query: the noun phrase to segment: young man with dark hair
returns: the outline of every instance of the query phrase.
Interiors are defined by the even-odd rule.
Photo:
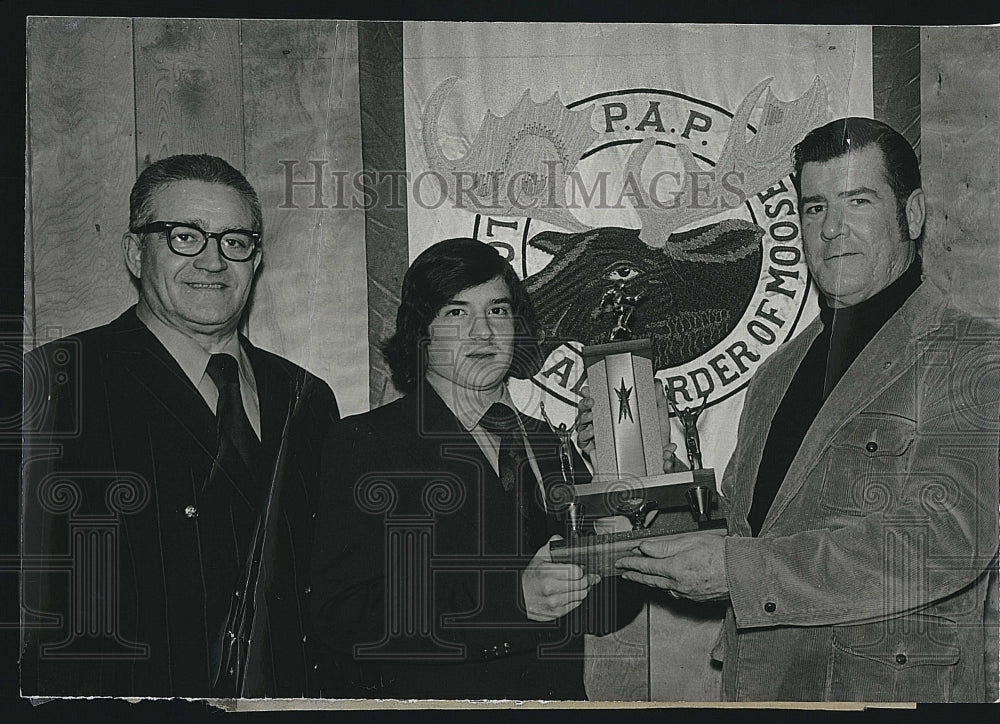
[[[584,699],[582,632],[613,627],[609,584],[575,565],[551,563],[548,545],[554,534],[566,534],[564,486],[559,463],[559,439],[543,422],[517,412],[505,383],[510,376],[529,377],[540,368],[539,330],[531,303],[514,272],[493,247],[472,239],[452,239],[435,244],[416,258],[404,279],[396,332],[384,347],[395,381],[408,395],[375,411],[346,419],[330,434],[324,457],[324,501],[317,518],[313,608],[316,630],[341,663],[340,679],[325,694],[347,697],[471,699]],[[576,471],[587,470],[578,458]]]

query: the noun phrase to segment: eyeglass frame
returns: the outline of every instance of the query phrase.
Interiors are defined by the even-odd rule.
[[[261,234],[244,229],[235,228],[213,233],[207,232],[194,223],[188,222],[153,221],[131,230],[130,233],[136,234],[165,233],[168,247],[172,253],[183,257],[192,258],[201,254],[207,247],[210,240],[215,239],[221,257],[229,261],[239,263],[251,260],[260,247]],[[188,228],[198,232],[205,238],[204,242],[196,253],[181,253],[173,247],[170,232],[177,227]],[[221,245],[222,237],[234,233],[242,234],[251,237],[253,244],[253,249],[247,257],[242,259],[234,259],[226,255]]]

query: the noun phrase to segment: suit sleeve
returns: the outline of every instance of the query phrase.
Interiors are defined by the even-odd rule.
[[[42,346],[25,356],[24,439],[24,461],[21,484],[21,551],[24,563],[23,580],[21,682],[25,695],[92,693],[100,690],[104,661],[82,662],[41,655],[42,648],[70,638],[69,575],[59,567],[71,550],[67,517],[73,510],[101,510],[100,500],[90,487],[79,484],[81,474],[108,467],[100,461],[111,458],[107,450],[107,419],[96,413],[101,407],[85,405],[81,354],[73,338]]]
[[[845,525],[807,529],[792,535],[759,538],[731,537],[726,539],[725,566],[734,611],[738,627],[859,623],[887,618],[935,603],[965,588],[983,575],[998,546],[998,424],[1000,388],[995,377],[997,348],[995,339],[972,346],[955,344],[955,355],[926,358],[912,375],[915,382],[900,394],[914,395],[916,415],[906,453],[908,462],[900,474],[877,475],[869,463],[847,468],[844,449],[830,446],[811,475],[827,475],[821,495],[839,496],[839,504],[850,511]]]
[[[358,672],[352,670],[354,647],[362,642],[376,642],[382,637],[383,585],[382,563],[384,552],[381,531],[372,519],[357,512],[354,497],[355,484],[361,474],[361,453],[357,444],[357,432],[351,424],[341,423],[332,427],[324,444],[321,467],[320,500],[316,518],[311,578],[313,583],[311,611],[315,633],[332,652],[333,660],[330,668],[340,672],[335,681],[326,681],[324,686],[347,691],[361,682]]]

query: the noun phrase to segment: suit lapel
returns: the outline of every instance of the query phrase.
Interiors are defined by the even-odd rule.
[[[507,514],[496,514],[499,509],[510,509],[510,521],[517,518],[517,501],[513,495],[502,490],[498,475],[475,439],[463,426],[429,384],[424,383],[414,394],[417,428],[429,441],[440,440],[441,445],[433,446],[439,459],[442,446],[462,450],[463,457],[470,461],[474,460],[482,472],[484,529],[495,531],[488,536],[498,535],[504,538],[513,534],[507,526]],[[547,540],[546,515],[539,503],[534,473],[528,467],[519,480],[520,495],[526,496],[526,519],[518,521],[528,532],[528,540],[523,541],[530,549],[521,552],[531,554]],[[558,471],[558,460],[552,452],[557,442],[541,421],[519,413],[545,485],[553,482],[552,470]],[[498,551],[508,552],[508,544],[498,544]],[[440,464],[440,459],[428,463]]]
[[[294,381],[279,367],[271,363],[260,349],[255,347],[245,338],[241,337],[241,344],[253,368],[257,389],[260,415],[262,460],[267,462],[263,475],[269,476],[271,463],[275,460],[278,448],[281,442],[290,409],[294,402]]]
[[[533,476],[529,487],[525,486],[523,494],[532,494],[529,502],[530,546],[532,552],[547,541],[551,531],[564,532],[557,508],[560,501],[565,499],[565,492],[555,488],[563,483],[559,438],[551,430],[545,422],[532,417],[521,415],[531,449],[531,453],[537,465],[540,476],[540,489]],[[575,484],[575,480],[568,480],[568,484]]]
[[[416,389],[413,396],[416,407],[415,417],[419,434],[428,436],[431,441],[437,439],[446,445],[452,445],[469,449],[469,456],[477,456],[477,460],[482,464],[486,483],[496,481],[499,485],[499,476],[493,471],[493,467],[471,433],[467,431],[430,384],[425,382]]]
[[[180,433],[188,436],[199,451],[214,459],[218,453],[216,416],[176,361],[153,334],[135,315],[134,306],[113,323],[111,332],[114,336],[108,354],[109,378],[132,382],[141,391],[137,398],[153,400],[156,405],[177,427]],[[291,381],[277,366],[268,363],[263,353],[242,337],[241,343],[254,370],[260,412],[262,460],[269,461],[262,470],[252,471],[261,476],[265,485],[270,482],[271,467],[280,441],[288,410]],[[231,481],[239,478],[245,471],[232,470],[222,477]],[[237,487],[233,488],[245,498],[244,492]],[[256,507],[256,502],[247,500],[248,505]]]
[[[772,362],[774,369],[768,371],[770,375],[766,386],[751,387],[752,400],[749,394],[744,403],[744,410],[751,409],[755,412],[754,417],[745,420],[739,432],[741,443],[734,452],[739,458],[734,458],[727,466],[727,470],[753,470],[747,481],[737,480],[722,492],[732,499],[732,505],[749,511],[754,491],[758,471],[764,448],[774,416],[800,364],[816,338],[822,330],[822,325],[818,318],[778,352]]]
[[[414,397],[423,396],[423,400],[417,400],[417,414],[420,421],[418,430],[427,431],[430,435],[447,436],[462,445],[467,445],[478,457],[484,467],[488,482],[500,481],[491,464],[470,432],[466,430],[429,384],[423,384]],[[534,457],[545,482],[554,470],[558,471],[558,458],[554,455],[558,442],[542,421],[518,412],[529,440]]]
[[[761,529],[761,534],[767,531],[804,484],[808,474],[824,453],[829,443],[842,427],[864,409],[895,380],[913,366],[917,353],[915,339],[919,332],[930,328],[933,318],[937,317],[945,300],[935,286],[925,282],[904,304],[900,311],[885,323],[846,371],[820,409],[790,466]]]
[[[133,386],[137,388],[135,399],[150,399],[177,427],[179,432],[190,437],[197,447],[209,457],[214,457],[216,450],[216,417],[200,394],[171,355],[148,329],[137,318],[133,307],[112,324],[112,335],[106,356],[109,383]]]

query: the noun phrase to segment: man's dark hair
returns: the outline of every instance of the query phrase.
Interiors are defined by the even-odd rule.
[[[391,369],[393,383],[400,391],[409,392],[415,389],[423,377],[426,345],[429,338],[429,325],[443,306],[462,291],[501,277],[510,292],[515,330],[513,357],[508,376],[523,379],[529,378],[538,372],[543,361],[540,344],[542,336],[533,306],[525,288],[511,267],[492,246],[470,238],[457,238],[438,242],[421,253],[414,261],[404,276],[401,302],[397,313],[395,333],[383,344],[382,351]]]
[[[155,162],[142,171],[132,188],[130,195],[129,229],[135,229],[151,221],[151,201],[156,191],[171,183],[179,181],[198,181],[221,184],[231,187],[241,195],[249,206],[253,221],[252,232],[262,233],[262,219],[261,206],[257,193],[242,173],[221,158],[204,154],[192,155],[173,155]]]
[[[832,160],[874,144],[882,153],[887,182],[893,191],[896,203],[897,222],[905,237],[908,226],[906,215],[906,203],[913,191],[921,186],[919,163],[912,147],[905,137],[886,124],[873,119],[860,117],[848,117],[833,121],[811,131],[793,149],[794,169],[793,181],[797,195],[801,196],[801,172],[804,165],[810,162],[820,163]]]

